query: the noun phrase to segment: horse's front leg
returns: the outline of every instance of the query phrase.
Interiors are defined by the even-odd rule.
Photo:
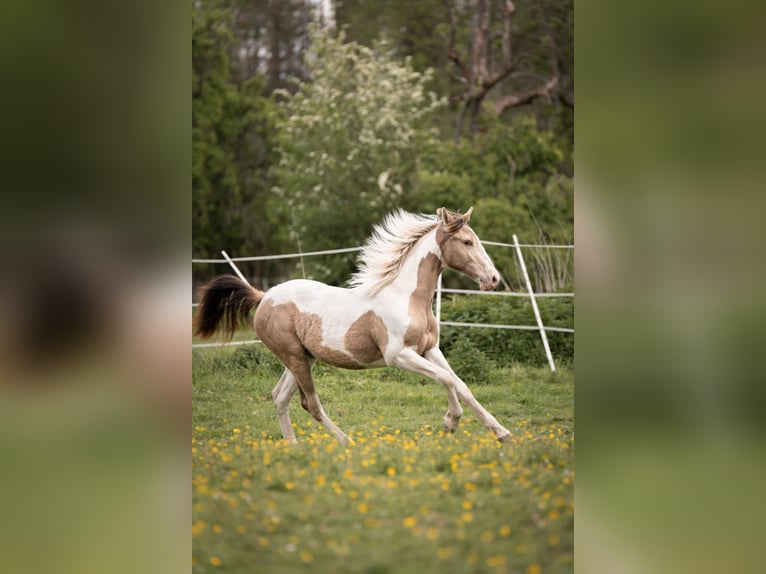
[[[405,348],[397,355],[392,362],[394,366],[423,375],[438,381],[444,386],[447,392],[449,404],[449,409],[445,419],[445,426],[449,420],[456,427],[462,413],[457,397],[469,406],[484,425],[502,442],[510,435],[510,431],[501,425],[475,398],[464,382],[457,377],[446,362],[441,353],[435,354],[431,352],[426,353],[432,360],[419,355],[413,348]]]
[[[457,395],[463,402],[469,406],[485,427],[492,431],[500,442],[504,442],[510,439],[510,431],[498,422],[494,416],[487,411],[475,397],[465,382],[460,379],[449,364],[441,351],[437,346],[425,352],[425,359],[432,364],[445,370],[452,376],[453,382],[453,388]],[[445,414],[445,426],[447,416]],[[456,427],[459,419],[455,424]]]

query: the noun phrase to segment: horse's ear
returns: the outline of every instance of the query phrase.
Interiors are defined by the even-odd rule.
[[[443,227],[446,232],[450,234],[456,233],[464,224],[467,220],[464,215],[453,213],[443,206],[437,210],[437,215],[441,218]]]
[[[463,213],[464,222],[467,223],[470,219],[473,210],[473,206],[471,206],[468,211],[464,214]]]

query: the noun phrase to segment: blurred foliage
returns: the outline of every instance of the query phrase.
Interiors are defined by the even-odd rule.
[[[261,252],[268,246],[268,224],[259,205],[268,189],[268,169],[273,161],[274,105],[263,93],[263,79],[257,75],[242,81],[236,80],[229,51],[232,40],[231,25],[232,15],[225,2],[194,2],[192,12],[192,210],[193,251],[196,257],[217,258],[222,248],[234,254]],[[197,266],[196,272],[205,272]]]
[[[482,112],[477,136],[451,141],[457,105],[454,66],[447,56],[449,13],[442,2],[333,2],[336,28],[306,25],[297,0],[275,6],[244,0],[201,0],[193,4],[193,256],[217,259],[222,248],[234,256],[275,254],[349,247],[361,244],[385,214],[398,206],[413,212],[433,213],[440,206],[463,211],[474,205],[473,227],[484,240],[511,242],[515,233],[522,243],[571,243],[573,238],[572,113],[560,113],[561,101],[538,102],[499,116]],[[562,83],[571,79],[571,1],[556,1],[539,8],[520,6],[514,16],[514,50],[520,65],[497,95],[529,88],[535,76],[528,71],[550,57],[537,36],[547,28],[555,38]],[[345,282],[354,268],[354,254],[239,265],[252,282],[264,288],[289,278],[304,276],[336,284]],[[556,290],[574,274],[571,258],[537,263],[534,256],[526,261],[536,290]],[[508,285],[522,284],[515,257],[510,249],[488,248]],[[470,34],[469,14],[461,8],[456,14],[457,45],[464,45]],[[194,265],[194,279],[201,281],[226,270],[222,266]],[[469,280],[448,273],[446,285],[469,287]]]
[[[277,235],[282,243],[312,251],[359,244],[383,216],[400,204],[405,190],[411,188],[418,156],[435,144],[434,134],[426,124],[427,116],[443,105],[438,97],[425,88],[431,74],[415,72],[408,59],[402,62],[392,59],[387,46],[381,43],[369,48],[345,40],[343,33],[334,34],[325,28],[311,26],[311,47],[306,59],[311,82],[297,82],[297,93],[282,92],[286,114],[279,126],[277,142],[281,161],[271,170],[276,182],[269,207],[281,223]],[[309,260],[305,262],[308,275],[323,282],[343,282],[353,270],[350,256],[325,261]]]

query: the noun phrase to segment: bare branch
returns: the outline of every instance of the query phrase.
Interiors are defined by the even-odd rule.
[[[507,109],[513,107],[518,107],[529,104],[538,98],[543,97],[550,100],[552,91],[557,87],[558,82],[558,78],[554,76],[543,85],[533,90],[517,94],[508,95],[495,102],[495,108],[498,115],[502,113]]]
[[[458,53],[455,46],[456,28],[457,28],[454,11],[453,10],[451,0],[445,0],[445,4],[447,9],[450,23],[450,30],[448,44],[448,57],[458,68],[465,81],[470,84],[472,77],[471,71],[464,62]]]

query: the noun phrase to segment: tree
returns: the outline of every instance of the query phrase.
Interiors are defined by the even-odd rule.
[[[317,2],[310,0],[230,0],[233,14],[233,44],[232,56],[239,78],[247,78],[259,74],[265,78],[268,93],[278,89],[291,88],[288,79],[292,77],[306,79],[306,71],[303,62],[304,53],[308,43],[308,26],[316,12]]]
[[[193,251],[195,257],[218,257],[222,248],[235,253],[263,251],[268,239],[267,222],[257,200],[268,192],[268,169],[272,161],[273,106],[263,95],[263,83],[258,76],[241,81],[235,79],[230,57],[231,36],[231,13],[223,0],[192,1],[193,34],[192,41],[192,169]],[[195,265],[195,273],[204,274],[210,271]]]
[[[292,95],[283,91],[286,120],[280,127],[278,145],[281,158],[273,173],[277,181],[272,204],[284,227],[283,240],[301,248],[320,249],[356,245],[370,233],[372,225],[400,203],[410,188],[419,155],[433,144],[433,133],[424,127],[427,117],[444,103],[425,88],[432,72],[419,73],[413,69],[410,60],[400,61],[393,59],[384,43],[369,48],[354,42],[344,42],[344,35],[314,26],[310,30],[311,46],[305,60],[311,82],[297,82],[297,91]],[[347,277],[352,268],[351,258],[334,258],[328,266],[312,263],[311,275],[324,281],[339,282]]]
[[[455,126],[455,141],[462,135],[465,114],[470,113],[470,134],[476,134],[479,114],[490,92],[502,92],[492,103],[492,112],[497,116],[511,108],[529,105],[539,98],[551,102],[555,99],[572,109],[575,105],[571,89],[571,66],[568,61],[572,53],[567,48],[571,42],[571,19],[566,19],[571,13],[571,0],[546,0],[526,6],[521,19],[523,26],[516,24],[517,10],[513,0],[473,0],[469,3],[447,0],[450,25],[447,53],[457,70],[459,79],[465,88],[459,98],[462,103]],[[520,50],[516,50],[515,31],[521,37]],[[470,19],[468,34],[459,24]],[[515,89],[504,89],[510,83],[516,83]]]

